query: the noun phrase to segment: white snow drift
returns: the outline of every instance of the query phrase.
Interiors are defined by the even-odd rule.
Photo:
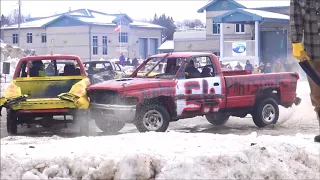
[[[203,134],[190,134],[169,132],[167,133],[150,133],[128,134],[116,136],[96,137],[81,137],[70,139],[63,139],[55,136],[51,138],[9,137],[1,139],[1,179],[8,179],[124,179],[241,179],[320,179],[320,161],[319,151],[320,145],[313,142],[312,136],[298,135],[294,137],[284,136],[263,136],[257,137],[256,133],[247,136]]]
[[[25,57],[28,55],[35,55],[35,50],[29,49],[23,49],[19,47],[4,43],[0,43],[1,60],[0,63],[1,82],[4,82],[4,76],[2,73],[2,63],[5,62],[10,62],[10,75],[7,76],[7,81],[9,81],[11,80],[14,73],[14,71],[18,62],[20,58]]]

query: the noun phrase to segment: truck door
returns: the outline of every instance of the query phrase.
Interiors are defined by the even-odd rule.
[[[188,62],[181,71],[185,73],[185,77],[177,78],[176,87],[176,98],[177,116],[182,116],[184,117],[201,115],[213,113],[218,111],[220,106],[220,99],[216,96],[222,94],[222,87],[221,78],[217,74],[217,69],[210,56],[203,56],[199,57],[193,57],[189,59],[188,58]]]

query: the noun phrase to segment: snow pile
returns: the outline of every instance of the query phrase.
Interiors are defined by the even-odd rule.
[[[35,50],[25,49],[20,48],[16,46],[13,46],[9,44],[4,43],[0,43],[1,60],[0,62],[1,82],[4,82],[4,74],[2,74],[3,61],[4,62],[10,62],[10,75],[7,75],[7,82],[9,82],[12,78],[17,64],[20,58],[25,57],[28,55],[35,55]]]
[[[67,139],[63,139],[57,136],[40,138],[20,137],[8,137],[1,140],[1,179],[89,179],[217,179],[320,179],[320,162],[319,150],[320,145],[313,142],[313,136],[296,135],[295,137],[285,136],[259,136],[255,133],[246,136],[230,135],[198,134],[189,134],[173,132],[166,133],[144,133],[99,137],[82,137]]]

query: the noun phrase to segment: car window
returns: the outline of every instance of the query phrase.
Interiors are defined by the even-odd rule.
[[[18,77],[27,77],[29,74],[29,77],[36,77],[57,76],[76,76],[81,75],[81,71],[77,60],[62,60],[58,59],[60,60],[32,60],[23,62],[20,67],[16,67],[21,69],[17,70],[19,71]],[[28,61],[30,63],[29,72],[27,65]]]
[[[185,78],[189,79],[196,78],[214,77],[215,75],[216,69],[211,57],[209,56],[198,56],[196,57],[192,57],[185,67]]]
[[[115,63],[115,70],[117,71],[121,71],[121,66],[120,68],[119,64]]]

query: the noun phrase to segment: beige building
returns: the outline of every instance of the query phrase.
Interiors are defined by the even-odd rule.
[[[219,56],[222,61],[231,61],[238,60],[242,61],[251,60],[252,63],[259,64],[259,61],[274,63],[272,62],[279,58],[285,60],[291,57],[291,47],[289,39],[289,6],[268,7],[258,8],[248,8],[243,5],[241,1],[229,0],[212,0],[203,7],[198,10],[198,14],[205,12],[206,18],[206,29],[197,29],[185,31],[177,31],[174,35],[174,51],[201,51],[214,53]]]
[[[145,58],[150,55],[156,54],[158,51],[157,49],[161,43],[162,32],[164,28],[154,24],[134,21],[127,14],[108,14],[87,9],[81,9],[49,17],[39,18],[34,18],[27,22],[21,24],[20,35],[18,35],[18,25],[12,25],[1,28],[2,34],[1,39],[5,42],[15,45],[19,44],[21,48],[35,49],[38,54],[48,54],[52,51],[56,54],[73,54],[81,57],[83,61],[96,60],[103,58],[118,58],[121,52],[127,57],[131,58],[136,57],[140,57]],[[120,24],[120,31],[115,30]]]

